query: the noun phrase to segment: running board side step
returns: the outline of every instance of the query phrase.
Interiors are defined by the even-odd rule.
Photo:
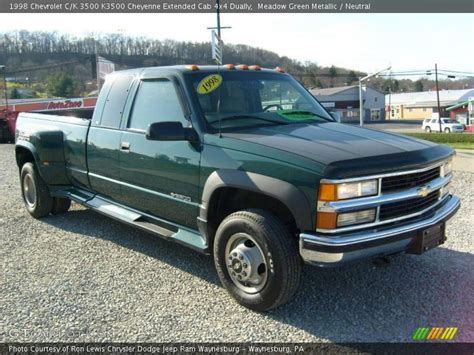
[[[51,191],[52,195],[58,197],[67,197],[74,201],[102,214],[159,236],[167,240],[173,241],[182,244],[202,253],[206,254],[210,253],[208,246],[204,237],[197,231],[172,223],[133,209],[120,205],[101,196],[90,192],[75,188]]]

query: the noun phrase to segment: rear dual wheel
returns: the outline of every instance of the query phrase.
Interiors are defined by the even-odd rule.
[[[56,198],[51,196],[47,185],[40,175],[36,167],[33,163],[29,162],[23,165],[20,175],[21,187],[22,195],[26,209],[35,218],[40,218],[46,216],[51,213],[55,214],[64,213],[69,209],[71,202],[69,199],[63,198]]]
[[[297,290],[301,272],[301,261],[299,257],[297,242],[280,220],[268,212],[256,209],[235,212],[223,220],[216,233],[214,244],[214,254],[215,264],[220,280],[229,293],[241,304],[251,309],[259,311],[266,311],[288,302]]]

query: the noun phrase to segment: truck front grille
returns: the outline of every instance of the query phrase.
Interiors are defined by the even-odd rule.
[[[440,195],[440,191],[438,190],[432,192],[425,197],[421,197],[385,204],[380,207],[379,219],[382,221],[395,218],[409,215],[415,213],[419,212],[435,204],[438,200]]]
[[[435,179],[440,176],[440,166],[426,171],[407,174],[385,177],[382,180],[382,184],[381,188],[382,192],[392,192],[398,190],[406,189],[418,186],[421,186]]]

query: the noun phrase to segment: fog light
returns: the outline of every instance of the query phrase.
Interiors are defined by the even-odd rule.
[[[352,225],[371,222],[375,221],[376,209],[365,210],[361,211],[346,213],[339,214],[337,220],[337,226],[339,227]]]

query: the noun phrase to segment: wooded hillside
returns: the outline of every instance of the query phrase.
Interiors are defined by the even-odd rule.
[[[210,43],[181,42],[170,40],[161,40],[142,37],[129,37],[118,34],[102,34],[79,38],[55,32],[39,32],[15,31],[0,34],[0,63],[6,66],[9,90],[15,90],[15,95],[27,95],[38,96],[51,95],[52,91],[50,87],[60,71],[63,78],[72,82],[67,94],[83,95],[95,89],[94,75],[95,55],[97,54],[115,63],[117,70],[136,67],[194,63],[199,64],[212,64]],[[227,44],[224,49],[225,63],[236,63],[257,64],[263,67],[282,67],[301,81],[308,87],[329,87],[356,84],[359,76],[366,73],[339,67],[323,67],[311,62],[303,63],[267,50],[243,45]],[[404,91],[427,90],[432,88],[433,82],[429,80],[420,80],[416,82],[409,80],[388,80],[384,78],[376,78],[368,84],[387,92],[390,86],[393,92]],[[474,86],[474,78],[469,80],[442,80],[442,88],[446,89],[463,88],[467,85]]]

